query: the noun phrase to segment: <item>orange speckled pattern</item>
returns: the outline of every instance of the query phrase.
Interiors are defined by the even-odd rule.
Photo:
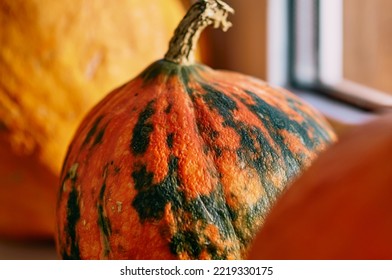
[[[294,95],[282,89],[277,89],[255,78],[235,73],[214,70],[202,65],[181,66],[163,59],[154,63],[135,79],[115,90],[99,103],[86,117],[80,126],[70,147],[62,171],[57,211],[57,247],[60,256],[65,259],[241,259],[245,257],[249,246],[270,207],[287,184],[307,168],[315,157],[335,140],[335,134],[320,115]]]

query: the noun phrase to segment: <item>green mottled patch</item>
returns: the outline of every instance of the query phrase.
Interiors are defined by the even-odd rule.
[[[134,186],[136,190],[141,190],[145,187],[147,187],[147,188],[151,186],[153,181],[153,173],[151,172],[147,172],[146,166],[141,166],[138,170],[134,171],[131,175],[134,181]]]
[[[104,256],[108,256],[110,249],[109,238],[111,233],[111,229],[110,222],[105,213],[104,204],[104,197],[106,188],[106,184],[104,183],[101,188],[99,195],[98,203],[97,208],[98,214],[98,218],[97,223],[102,235],[104,246]]]
[[[104,137],[105,131],[107,126],[104,127],[98,131],[94,139],[93,146],[95,146],[102,143],[103,135]]]
[[[157,61],[153,63],[142,72],[140,76],[141,76],[145,83],[152,81],[153,81],[158,77],[163,75],[166,76],[178,75],[180,71],[181,66],[179,64],[175,63],[165,60],[162,59]]]
[[[77,188],[73,187],[69,195],[67,203],[67,213],[65,229],[66,237],[66,241],[65,248],[63,245],[61,252],[63,259],[81,259],[80,255],[79,246],[77,238],[76,226],[80,218],[80,213],[78,193]],[[69,253],[68,251],[69,248]]]
[[[277,195],[279,191],[276,187],[274,183],[269,180],[265,175],[267,171],[266,168],[281,168],[278,163],[280,157],[277,152],[269,143],[266,137],[260,129],[245,122],[234,118],[234,111],[238,110],[238,106],[236,101],[233,98],[209,85],[202,85],[206,93],[200,96],[211,110],[217,112],[222,117],[224,126],[232,128],[238,135],[240,139],[240,145],[237,151],[239,162],[243,162],[252,167],[258,172],[261,181],[266,190],[267,194],[271,199]],[[205,141],[211,145],[211,150],[215,151],[215,153],[218,157],[222,152],[222,150],[215,146],[215,141]],[[269,130],[273,137],[276,133],[275,129],[272,125],[268,125]],[[287,158],[292,158],[293,156],[286,146],[281,147],[287,152]],[[194,101],[197,97],[195,95],[193,99]]]
[[[135,188],[138,192],[138,193],[132,203],[133,206],[137,211],[142,222],[152,220],[159,220],[162,218],[165,207],[169,202],[171,204],[172,208],[177,209],[182,205],[184,200],[183,196],[179,191],[179,181],[177,176],[178,158],[172,156],[168,164],[169,171],[166,177],[162,182],[155,184],[153,182],[153,175],[146,171],[145,167],[143,167],[137,172],[132,174],[132,176],[135,181]]]
[[[324,142],[325,143],[332,143],[333,141],[330,136],[328,132],[323,127],[319,125],[317,121],[315,121],[314,117],[303,111],[300,106],[299,101],[292,98],[288,98],[288,103],[290,107],[291,108],[304,118],[304,120],[303,124],[308,131],[313,130],[314,134],[313,132],[314,138],[311,140],[317,144]]]
[[[78,163],[74,163],[70,168],[67,173],[62,182],[61,181],[61,186],[60,190],[58,194],[58,199],[61,200],[63,193],[66,192],[67,188],[67,181],[69,181],[70,179],[72,187],[75,187],[75,183],[77,179],[77,170],[79,165]]]
[[[192,78],[199,78],[198,71],[203,71],[203,69],[207,69],[208,67],[200,64],[186,65],[182,65],[166,60],[162,59],[157,61],[153,63],[142,72],[140,76],[146,84],[147,83],[154,81],[160,76],[167,77],[172,77],[174,76],[179,78],[183,83],[186,88],[189,89],[188,86],[189,83]]]
[[[140,114],[137,122],[133,130],[132,137],[130,145],[131,151],[135,154],[141,154],[145,153],[148,147],[150,140],[150,136],[153,131],[154,127],[150,119],[155,113],[154,105],[155,101],[150,101],[144,110]]]
[[[167,140],[166,140],[168,148],[171,149],[173,148],[174,140],[174,133],[169,133],[167,136]]]
[[[68,178],[71,180],[76,180],[77,176],[77,170],[79,166],[79,164],[78,163],[74,163],[70,168],[68,174]]]
[[[202,247],[201,247],[198,234],[195,232],[189,231],[185,231],[183,232],[179,232],[175,234],[171,240],[170,245],[170,249],[173,254],[178,255],[184,252],[186,252],[188,256],[192,259],[198,259],[202,251]]]
[[[227,256],[227,251],[239,251],[239,244],[235,242],[230,242],[235,244],[233,248],[229,248],[224,252],[220,252],[211,244],[215,243],[206,236],[198,236],[199,233],[208,226],[212,224],[217,227],[223,240],[236,240],[235,232],[231,223],[231,218],[224,200],[223,190],[220,185],[209,195],[204,195],[191,200],[187,199],[182,191],[181,182],[177,172],[179,163],[178,158],[171,156],[168,163],[168,172],[165,178],[161,182],[157,183],[153,183],[153,174],[147,171],[144,166],[138,168],[132,175],[137,193],[132,205],[138,213],[140,219],[142,223],[149,222],[153,223],[162,220],[166,206],[170,204],[171,210],[175,218],[175,225],[165,225],[168,227],[177,227],[178,231],[171,239],[169,244],[171,252],[176,255],[184,253],[190,257],[197,259],[202,251],[208,251],[213,259],[223,259]]]

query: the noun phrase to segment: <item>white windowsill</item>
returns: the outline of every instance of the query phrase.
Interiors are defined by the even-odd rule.
[[[328,118],[341,123],[342,124],[351,126],[355,125],[359,125],[363,123],[371,120],[378,116],[376,113],[365,111],[355,107],[333,99],[327,97],[320,94],[303,90],[290,89],[295,93],[301,98],[307,102],[318,110],[324,115]]]

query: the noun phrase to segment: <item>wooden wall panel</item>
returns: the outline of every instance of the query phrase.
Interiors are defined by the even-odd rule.
[[[343,0],[344,4],[344,46],[343,55],[344,59],[343,63],[344,67],[343,71],[345,78],[392,94],[392,0]]]
[[[210,52],[208,62],[212,67],[217,68],[232,70],[255,76],[264,79],[266,78],[266,68],[267,46],[266,42],[267,30],[267,0],[248,0],[244,1],[234,0],[225,0],[225,2],[235,9],[235,14],[229,17],[234,26],[224,33],[220,30],[208,29],[208,37]]]

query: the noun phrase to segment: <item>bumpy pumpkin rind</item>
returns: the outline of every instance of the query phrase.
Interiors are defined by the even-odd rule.
[[[313,159],[335,139],[334,133],[319,114],[294,95],[282,89],[274,88],[257,79],[237,73],[213,70],[203,65],[182,66],[165,60],[161,60],[154,63],[135,79],[115,90],[99,103],[84,119],[71,145],[62,170],[57,213],[58,226],[57,249],[63,259],[239,259],[245,257],[250,243],[274,200],[286,185],[311,163]]]
[[[392,260],[392,200],[392,114],[388,114],[358,126],[343,134],[335,144],[317,158],[312,164],[288,189],[279,199],[268,215],[262,228],[253,242],[249,255],[249,259],[350,260]]]

